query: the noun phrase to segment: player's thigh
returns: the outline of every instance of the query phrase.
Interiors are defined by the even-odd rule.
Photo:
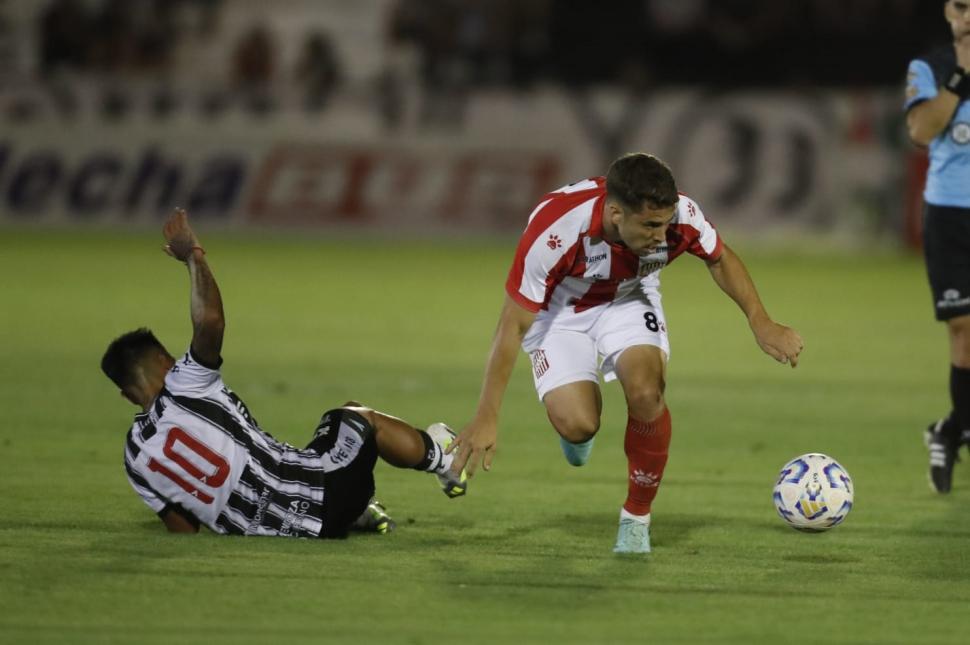
[[[325,497],[322,537],[339,538],[346,536],[348,528],[364,511],[375,491],[375,483],[373,473],[378,454],[374,429],[369,419],[362,413],[367,409],[338,408],[325,412],[316,430],[314,438],[306,447],[320,455]]]
[[[943,207],[927,204],[924,213],[924,255],[933,298],[936,320],[946,321],[970,315],[970,209]]]
[[[655,348],[659,352],[663,365],[670,356],[670,348],[665,317],[658,293],[651,296],[639,295],[614,303],[600,319],[593,330],[598,354],[603,357],[600,369],[608,382],[619,377],[617,370],[620,357],[630,349],[646,346]],[[627,381],[633,376],[628,374]]]
[[[591,337],[584,332],[550,327],[541,336],[531,339],[529,343],[523,343],[523,347],[530,357],[534,383],[538,397],[542,401],[552,390],[568,384],[585,381],[598,382],[597,357],[595,345]]]
[[[666,358],[661,349],[651,345],[639,345],[630,347],[623,351],[616,361],[616,373],[621,383],[631,416],[644,421],[650,421],[656,418],[663,412],[664,405]]]
[[[580,443],[588,440],[594,436],[598,430],[602,406],[601,392],[597,382],[584,380],[572,382],[552,389],[542,398],[549,419],[558,434],[571,443]]]

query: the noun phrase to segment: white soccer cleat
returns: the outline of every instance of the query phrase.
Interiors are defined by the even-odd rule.
[[[467,491],[467,475],[464,469],[456,476],[449,468],[444,474],[435,472],[435,474],[443,491],[448,497],[453,498],[465,495]],[[426,431],[433,441],[438,444],[444,453],[457,436],[445,423],[438,422],[430,425]]]
[[[649,514],[646,522],[641,521],[627,517],[623,517],[620,519],[616,543],[613,550],[614,553],[624,553],[639,554],[651,552],[649,529]]]

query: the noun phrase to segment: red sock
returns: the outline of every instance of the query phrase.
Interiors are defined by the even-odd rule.
[[[644,515],[650,512],[651,504],[657,493],[668,456],[668,450],[671,434],[671,419],[669,411],[666,406],[660,416],[648,423],[628,416],[624,447],[628,460],[628,496],[623,508],[633,515]]]

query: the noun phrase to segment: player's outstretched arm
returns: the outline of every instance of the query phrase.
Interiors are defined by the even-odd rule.
[[[449,452],[458,451],[452,468],[456,473],[465,468],[468,476],[472,477],[480,461],[485,471],[490,469],[497,443],[498,417],[504,395],[522,340],[535,318],[535,314],[527,310],[507,296],[500,317],[487,362],[484,380],[475,417],[462,430],[449,448]]]
[[[220,357],[225,324],[223,306],[219,289],[205,259],[205,252],[189,224],[186,212],[182,209],[176,209],[163,225],[163,234],[167,243],[164,249],[167,254],[186,264],[189,270],[191,286],[190,310],[193,327],[192,349],[197,358],[206,365],[217,365],[222,361]]]
[[[757,342],[762,350],[780,362],[796,367],[804,344],[801,337],[795,330],[775,322],[769,317],[762,303],[749,273],[741,260],[726,244],[719,259],[707,264],[713,278],[720,288],[735,301],[745,314]]]

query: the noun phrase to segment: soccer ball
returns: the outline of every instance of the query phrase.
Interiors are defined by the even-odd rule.
[[[841,523],[853,506],[853,483],[847,471],[831,457],[818,453],[808,453],[791,460],[782,468],[773,492],[774,505],[781,518],[795,529],[811,532],[825,531]]]

